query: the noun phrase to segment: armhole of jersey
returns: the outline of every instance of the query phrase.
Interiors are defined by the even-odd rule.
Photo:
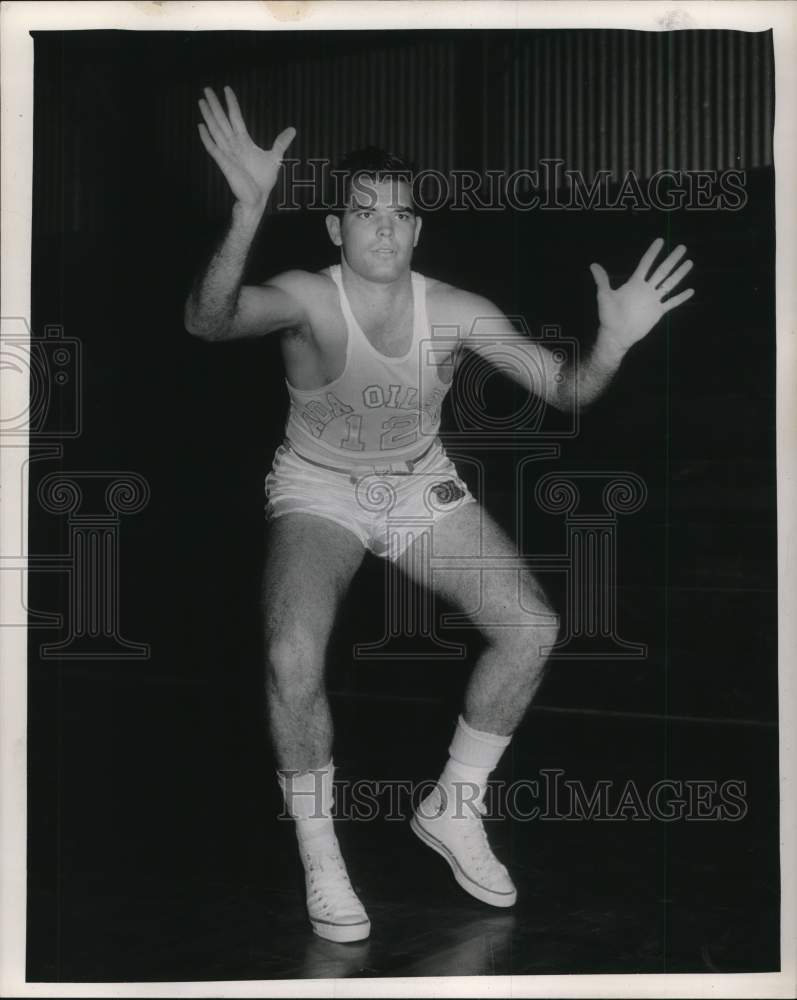
[[[424,276],[416,272],[412,272],[414,308],[413,324],[416,347],[423,339],[428,339],[431,335],[428,316],[426,298],[426,281]]]
[[[353,349],[353,340],[357,333],[357,324],[349,305],[342,283],[341,267],[338,263],[329,267],[329,271],[337,290],[339,307],[343,318],[346,331],[346,346],[344,368],[336,382],[348,372]]]

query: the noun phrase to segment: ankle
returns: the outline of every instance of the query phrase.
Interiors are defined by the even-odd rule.
[[[449,760],[443,770],[437,784],[436,793],[439,798],[439,808],[441,813],[456,817],[480,816],[481,812],[481,804],[486,793],[489,771],[480,769],[472,769],[460,766],[456,762]]]
[[[467,723],[464,717],[460,714],[449,750],[450,758],[462,765],[477,768],[485,768],[489,772],[495,768],[511,740],[511,735],[504,735],[476,729]]]
[[[496,766],[510,741],[510,737],[474,730],[460,715],[449,749],[449,758],[439,779],[439,793],[443,801],[443,811],[457,816],[482,814],[482,802],[486,792],[489,775]]]
[[[326,852],[337,847],[337,840],[331,818],[320,819],[296,819],[295,828],[298,845],[301,855],[313,855]]]
[[[333,802],[334,763],[331,759],[325,766],[305,771],[284,769],[278,771],[277,775],[287,812],[298,821],[318,822],[331,821]]]

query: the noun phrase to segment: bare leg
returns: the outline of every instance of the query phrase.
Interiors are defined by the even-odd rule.
[[[485,646],[474,668],[465,695],[464,716],[474,729],[502,735],[511,734],[522,719],[542,679],[546,656],[544,650],[556,641],[558,620],[538,583],[527,570],[497,569],[434,570],[429,580],[420,576],[409,549],[398,564],[419,582],[431,588],[468,616],[481,632]],[[503,530],[479,504],[468,504],[439,521],[433,529],[433,554],[440,556],[475,556],[517,558],[517,549]]]
[[[492,560],[491,566],[454,570],[432,570],[431,579],[424,579],[410,549],[400,563],[417,580],[443,596],[478,626],[485,643],[466,690],[463,716],[458,722],[446,764],[436,788],[423,800],[410,823],[417,836],[447,861],[458,884],[475,898],[497,907],[513,906],[518,894],[506,867],[493,854],[482,824],[483,802],[489,774],[496,766],[541,681],[547,648],[555,641],[558,623],[535,579],[524,569],[495,567],[496,559],[517,560],[516,548],[492,518],[476,504],[469,504],[443,518],[433,529],[433,556],[484,555]]]
[[[304,514],[289,514],[274,520],[270,526],[263,582],[267,701],[272,739],[279,768],[304,771],[326,765],[331,758],[332,724],[324,683],[326,649],[337,611],[354,574],[362,562],[364,550],[358,539],[345,529],[326,519]]]
[[[294,820],[301,861],[305,870],[308,916],[315,932],[326,939],[339,942],[363,940],[370,933],[370,921],[349,880],[333,829],[332,808],[333,803],[332,724],[324,683],[325,654],[335,615],[352,577],[364,557],[363,547],[355,536],[327,519],[305,514],[289,514],[271,523],[263,585],[267,697],[272,737],[287,809]]]

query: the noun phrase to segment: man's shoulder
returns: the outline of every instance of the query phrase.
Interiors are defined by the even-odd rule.
[[[484,296],[436,279],[426,278],[427,296],[427,311],[432,325],[457,325],[470,329],[477,319],[488,314],[494,315],[497,307]]]
[[[278,273],[262,283],[259,287],[273,296],[273,308],[285,322],[284,329],[294,333],[301,332],[306,336],[313,332],[316,336],[323,332],[332,311],[336,290],[334,282],[328,270],[315,272],[298,269],[291,269]]]
[[[334,283],[328,268],[317,271],[310,271],[298,269],[290,269],[268,278],[264,286],[276,287],[286,293],[303,300],[327,293],[334,289]]]

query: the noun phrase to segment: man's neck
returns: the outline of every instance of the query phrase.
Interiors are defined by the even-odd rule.
[[[409,269],[393,281],[379,282],[368,280],[352,270],[342,256],[341,261],[341,274],[348,299],[355,301],[361,308],[370,312],[386,314],[400,307],[412,298],[412,286],[411,273]]]

